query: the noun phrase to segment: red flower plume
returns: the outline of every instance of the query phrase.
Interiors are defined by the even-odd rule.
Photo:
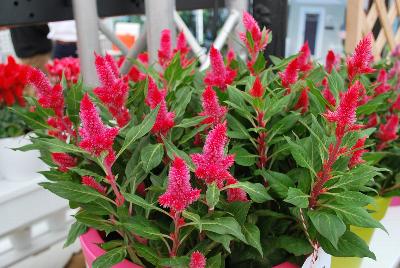
[[[189,268],[205,268],[206,266],[206,259],[204,255],[200,252],[198,251],[194,251],[191,256],[189,266]]]
[[[291,90],[290,86],[296,82],[298,78],[299,67],[297,58],[296,58],[289,62],[289,63],[284,71],[278,73],[281,79],[282,85],[282,86],[286,88],[288,94]]]
[[[110,128],[103,124],[95,106],[86,93],[81,101],[80,108],[80,118],[83,126],[79,129],[79,133],[81,137],[81,142],[80,140],[79,146],[83,149],[96,156],[100,156],[101,152],[108,151],[110,155],[113,151],[112,146],[115,138],[118,133],[118,128]]]
[[[359,42],[352,56],[347,58],[347,67],[348,77],[351,82],[357,75],[370,73],[374,72],[374,68],[369,67],[373,60],[371,39],[373,35],[369,34]]]
[[[328,81],[325,76],[325,78],[322,80],[322,84],[324,88],[322,91],[322,94],[324,97],[329,103],[332,107],[335,107],[336,105],[336,100],[334,96],[329,87]]]
[[[93,91],[98,97],[105,105],[113,116],[117,121],[119,126],[122,127],[128,123],[130,119],[130,115],[128,109],[125,107],[128,96],[128,85],[124,79],[119,77],[119,73],[117,65],[112,57],[107,54],[104,58],[96,54],[95,57],[96,57],[95,62],[97,73],[102,86],[94,89]]]
[[[225,106],[221,106],[218,101],[218,98],[214,90],[209,86],[207,86],[202,95],[202,104],[203,110],[199,115],[203,116],[207,116],[207,118],[203,120],[202,124],[210,124],[215,125],[222,122],[224,119],[227,112],[227,108]]]
[[[393,111],[398,110],[396,111],[400,111],[400,93],[397,97],[397,99],[395,101],[392,105],[390,109]]]
[[[303,72],[307,72],[312,68],[311,53],[309,47],[308,42],[306,41],[301,48],[299,52],[299,54],[297,58],[298,67],[299,71]]]
[[[161,134],[165,136],[169,130],[174,126],[174,120],[175,114],[172,112],[168,112],[167,105],[165,100],[166,94],[166,90],[159,90],[157,86],[151,77],[149,77],[148,91],[147,96],[145,100],[146,104],[152,109],[155,109],[160,103],[160,107],[156,119],[156,121],[152,129],[152,133],[157,134]]]
[[[168,184],[166,192],[159,197],[159,202],[162,206],[167,207],[176,212],[180,212],[184,210],[192,203],[199,199],[201,190],[197,189],[193,189],[190,183],[190,175],[189,170],[185,162],[180,157],[176,157],[173,162],[170,169],[168,177]]]
[[[307,112],[308,111],[309,101],[308,92],[309,90],[306,86],[301,92],[298,100],[294,107],[294,110],[296,110],[300,109],[300,112],[303,113]]]
[[[397,114],[390,114],[386,119],[386,123],[380,125],[379,130],[376,135],[380,142],[377,147],[378,150],[382,150],[386,145],[389,142],[397,139],[398,138],[397,131],[398,133],[399,122],[399,118]]]
[[[258,76],[257,76],[254,82],[252,87],[249,92],[250,94],[251,95],[256,98],[262,98],[264,94],[265,91],[262,85],[261,81]]]
[[[164,68],[166,68],[172,58],[172,54],[171,37],[171,33],[169,29],[164,29],[161,33],[160,43],[160,47],[158,51],[158,58],[160,65]]]
[[[362,155],[369,150],[363,149],[366,139],[366,137],[363,138],[359,139],[358,139],[355,145],[351,148],[351,153],[352,151],[351,157],[349,161],[349,168],[353,168],[355,166],[364,162],[363,158],[362,160]]]
[[[231,66],[229,65],[233,62],[232,61],[236,59],[236,55],[233,49],[231,48],[229,48],[229,49],[226,56],[227,66]]]
[[[92,188],[100,193],[105,194],[107,189],[105,186],[103,186],[92,177],[90,176],[83,176],[82,179],[82,184],[88,186]]]
[[[268,31],[265,30],[261,31],[260,28],[255,20],[248,12],[244,11],[243,13],[242,20],[243,24],[246,29],[246,32],[250,32],[251,38],[253,42],[251,44],[247,38],[246,33],[241,33],[240,36],[241,40],[244,42],[249,53],[251,58],[251,62],[254,62],[256,57],[258,53],[264,50],[268,43]]]
[[[382,94],[389,91],[391,87],[390,86],[387,82],[388,80],[388,75],[385,69],[381,69],[378,74],[376,83],[374,84],[377,85],[375,89],[375,96]]]
[[[225,91],[227,86],[232,83],[236,76],[236,71],[232,70],[228,67],[225,67],[222,56],[218,50],[212,46],[211,47],[210,52],[211,70],[208,71],[204,79],[204,83],[208,86],[217,86],[220,90]]]
[[[59,167],[58,169],[62,172],[66,172],[71,168],[76,166],[77,164],[77,159],[73,157],[66,153],[51,153],[51,157],[54,163]]]
[[[226,134],[227,128],[226,123],[222,123],[215,126],[213,130],[210,131],[207,137],[203,148],[203,152],[190,155],[196,167],[195,173],[197,177],[203,179],[208,184],[215,182],[219,188],[223,187],[225,181],[232,178],[232,176],[228,170],[234,163],[234,155],[224,155],[224,148],[227,142],[227,138]]]
[[[27,80],[27,76],[29,67],[24,65],[17,64],[15,60],[12,56],[8,56],[6,64],[0,64],[0,104],[4,103],[8,106],[12,106],[16,101],[21,107],[25,106],[25,101],[23,95],[24,90]]]
[[[325,64],[325,70],[329,73],[331,73],[334,68],[336,68],[336,67],[339,62],[338,56],[336,56],[334,52],[331,50],[329,50],[326,57]]]
[[[80,73],[80,69],[79,60],[78,58],[68,57],[63,57],[65,58],[58,59],[54,59],[52,63],[50,63],[46,64],[46,69],[47,69],[52,81],[56,83],[60,82],[63,74],[66,80],[69,84],[72,83],[76,83],[78,80]]]
[[[247,195],[245,191],[239,188],[228,188],[227,191],[227,201],[230,202],[245,202],[249,201],[247,197]],[[232,177],[231,177],[226,180],[226,185],[229,185],[236,184],[238,181]]]

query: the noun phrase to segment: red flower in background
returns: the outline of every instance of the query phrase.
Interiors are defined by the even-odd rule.
[[[394,90],[396,90],[400,89],[400,60],[397,60],[394,64],[392,68],[390,70],[388,76],[389,79],[393,79],[391,78],[396,77],[396,85],[394,86]]]
[[[171,34],[169,29],[165,29],[161,32],[160,43],[160,47],[158,51],[158,60],[161,66],[165,69],[168,65],[170,61],[172,58],[172,51],[171,38]]]
[[[226,114],[228,110],[227,107],[220,105],[218,101],[218,98],[215,91],[209,86],[207,86],[202,95],[202,104],[203,110],[199,115],[203,116],[207,116],[207,118],[202,121],[202,124],[209,124],[216,125],[224,121]]]
[[[230,202],[245,202],[249,201],[247,197],[247,195],[245,191],[239,188],[228,188],[227,191],[227,201]],[[231,177],[226,180],[226,185],[232,185],[237,183],[238,181],[232,177]]]
[[[95,61],[96,69],[99,79],[101,83],[101,87],[96,87],[93,91],[103,103],[117,121],[119,126],[122,127],[129,123],[130,119],[130,115],[128,110],[126,107],[126,103],[128,96],[128,92],[129,88],[127,83],[124,79],[120,77],[117,65],[111,55],[107,55],[103,57],[96,54],[95,57],[96,57]]]
[[[308,42],[306,41],[301,48],[297,57],[298,68],[301,72],[305,73],[312,69],[311,53],[309,47]]]
[[[360,128],[361,126],[355,124],[356,120],[356,109],[358,106],[358,100],[363,88],[362,84],[357,80],[356,83],[349,88],[347,92],[344,93],[341,97],[339,105],[335,111],[329,111],[326,113],[324,115],[329,122],[334,122],[337,124],[336,131],[336,135],[339,137],[343,137],[346,131],[350,131],[355,130]]]
[[[309,102],[309,98],[308,93],[309,89],[310,88],[306,87],[301,92],[298,100],[294,107],[294,110],[298,110],[299,109],[301,113],[304,113],[308,111]]]
[[[252,87],[249,92],[250,94],[251,95],[256,98],[262,98],[264,94],[265,91],[262,85],[261,81],[258,76],[257,76],[254,82]]]
[[[15,60],[12,56],[8,56],[6,64],[0,64],[0,104],[3,103],[8,106],[12,106],[17,102],[21,106],[25,106],[25,101],[23,97],[23,93],[27,80],[27,75],[29,67],[24,65],[17,64]]]
[[[379,130],[376,135],[380,142],[377,146],[377,149],[380,150],[384,149],[386,147],[387,143],[397,139],[398,138],[397,131],[398,133],[399,122],[399,118],[397,114],[391,114],[386,117],[386,123],[380,125]]]
[[[326,77],[322,80],[322,86],[324,87],[322,91],[322,94],[323,96],[333,108],[334,107],[336,106],[336,100],[334,96],[329,87],[328,81]]]
[[[232,83],[236,76],[236,71],[229,68],[230,67],[225,67],[222,56],[218,50],[212,46],[211,47],[210,52],[211,70],[208,70],[204,79],[204,83],[208,86],[214,86],[219,88],[220,90],[225,91],[227,86]]]
[[[228,169],[232,166],[234,162],[234,155],[225,155],[224,148],[228,140],[226,134],[227,128],[226,123],[222,123],[215,126],[209,133],[207,137],[203,148],[203,152],[190,155],[196,167],[195,173],[197,177],[203,179],[208,184],[215,182],[219,188],[223,187],[225,181],[233,178]]]
[[[112,154],[114,149],[112,148],[115,138],[118,133],[118,128],[110,128],[104,125],[95,106],[86,93],[81,101],[80,108],[80,113],[79,113],[82,125],[79,131],[79,135],[81,136],[81,140],[79,146],[93,155],[98,157],[102,152],[106,151]]]
[[[63,57],[65,58],[58,59],[54,59],[52,63],[50,63],[46,64],[46,68],[49,74],[51,79],[54,83],[58,83],[61,81],[63,73],[68,84],[77,82],[80,74],[80,69],[79,60],[78,58],[68,57]]]
[[[204,255],[200,252],[198,251],[194,251],[191,256],[189,266],[189,268],[205,268],[206,266],[206,259]]]
[[[370,66],[373,61],[372,48],[371,39],[373,35],[369,34],[361,40],[358,44],[352,56],[347,58],[347,67],[348,77],[351,83],[357,75],[366,74],[371,73],[375,71],[374,69],[370,67]]]
[[[297,82],[299,71],[298,59],[296,58],[289,62],[289,63],[284,71],[278,73],[281,79],[282,85],[287,91],[288,94],[289,92],[290,94],[291,90],[290,86],[295,83]]]
[[[335,69],[337,66],[339,62],[339,56],[336,56],[334,52],[331,50],[329,50],[326,57],[325,64],[325,70],[329,73],[331,73],[333,69]]]
[[[374,96],[376,96],[384,93],[390,90],[391,87],[390,86],[387,82],[388,80],[388,76],[387,72],[383,69],[381,69],[378,74],[376,83],[374,84],[376,85],[375,92]]]
[[[105,194],[107,189],[105,186],[103,186],[92,177],[90,176],[83,176],[81,182],[84,185],[88,186],[92,188],[100,193]]]
[[[366,162],[362,159],[362,155],[369,150],[363,149],[367,137],[363,137],[365,138],[358,139],[356,143],[351,149],[351,157],[349,161],[349,168],[352,168],[361,163]]]
[[[51,153],[51,157],[54,163],[59,167],[58,169],[62,172],[66,172],[71,168],[76,166],[77,164],[77,159],[73,157],[66,153]]]
[[[393,111],[400,111],[400,93],[397,97],[397,98],[393,104],[392,105],[390,109]]]
[[[138,60],[141,62],[146,66],[148,65],[149,61],[149,57],[147,52],[143,52],[138,55]]]
[[[146,79],[146,75],[140,71],[138,67],[134,65],[133,64],[127,75],[129,79],[135,82],[139,82],[144,80]],[[117,65],[120,69],[125,60],[125,56],[121,56],[118,60]]]
[[[201,190],[197,189],[193,189],[190,183],[190,175],[189,170],[185,162],[180,157],[176,157],[173,162],[170,169],[168,177],[168,184],[166,192],[159,197],[159,202],[162,206],[170,208],[173,212],[181,212],[186,209],[189,205],[199,199]]]
[[[230,65],[234,59],[235,61],[236,59],[236,55],[233,49],[231,48],[229,48],[229,49],[226,56],[227,64],[225,65],[230,66]]]
[[[159,90],[157,86],[151,77],[149,77],[148,92],[145,101],[148,106],[152,109],[155,109],[159,104],[160,106],[156,119],[156,121],[151,131],[155,134],[160,134],[166,136],[168,132],[174,125],[174,120],[175,114],[172,112],[168,112],[167,108],[167,104],[165,98],[167,93],[165,89]]]
[[[369,116],[367,126],[366,124],[365,128],[371,128],[377,126],[378,122],[378,117],[377,113],[374,113]]]

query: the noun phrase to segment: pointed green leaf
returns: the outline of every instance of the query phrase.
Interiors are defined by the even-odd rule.
[[[104,268],[111,267],[114,265],[119,263],[125,259],[126,255],[126,249],[123,247],[119,247],[121,248],[116,248],[107,252],[99,257],[97,257],[95,261],[92,264],[92,268]]]
[[[261,256],[263,257],[263,252],[260,240],[260,231],[258,227],[256,225],[248,223],[246,223],[242,226],[242,230],[246,238],[248,244],[253,247],[257,249]]]
[[[143,163],[143,168],[146,172],[150,172],[153,168],[157,167],[161,162],[164,155],[164,152],[163,145],[160,143],[156,144],[150,144],[143,148],[140,155],[142,163]]]
[[[346,226],[343,222],[338,216],[322,211],[309,211],[308,214],[312,223],[319,233],[330,241],[335,248],[337,248],[337,244],[340,237],[344,234],[346,230]]]
[[[207,204],[209,208],[209,210],[214,210],[215,205],[219,202],[220,191],[215,182],[207,186],[206,197]]]
[[[288,194],[286,199],[284,199],[285,202],[290,203],[300,208],[307,208],[309,204],[309,195],[304,194],[300,189],[290,187],[288,190]]]

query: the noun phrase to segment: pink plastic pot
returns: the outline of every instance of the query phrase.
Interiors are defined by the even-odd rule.
[[[83,253],[85,257],[86,263],[88,268],[91,268],[92,266],[93,261],[98,257],[104,254],[106,251],[99,247],[97,244],[104,243],[104,241],[100,235],[97,230],[90,228],[86,233],[80,236],[80,241]],[[114,268],[142,268],[142,267],[131,262],[127,260],[125,260],[112,267]]]
[[[400,206],[400,197],[396,196],[397,197],[393,197],[391,202],[390,206]]]
[[[86,233],[80,236],[80,241],[83,253],[85,257],[86,263],[88,268],[91,268],[94,260],[105,253],[105,250],[102,249],[97,245],[104,242],[104,241],[100,235],[97,230],[90,228]],[[113,266],[113,268],[144,268],[131,262],[127,260],[125,260],[118,264]],[[288,262],[286,262],[273,267],[274,268],[299,268],[299,266]]]

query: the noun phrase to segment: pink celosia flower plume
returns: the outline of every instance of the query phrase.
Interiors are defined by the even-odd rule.
[[[294,107],[294,110],[300,110],[301,113],[304,113],[308,111],[309,102],[309,98],[308,93],[309,89],[310,88],[306,87],[301,92],[297,102]]]
[[[180,52],[181,57],[185,58],[188,53],[189,53],[190,49],[187,44],[185,36],[183,32],[180,32],[177,37],[176,42],[176,47],[173,51],[174,54],[178,52]]]
[[[54,59],[52,63],[50,63],[46,64],[46,68],[51,78],[52,82],[53,82],[57,83],[61,81],[63,75],[69,84],[77,82],[79,77],[80,71],[79,59],[78,58],[68,57],[63,57],[65,58],[58,59]]]
[[[287,93],[289,93],[292,91],[291,90],[290,86],[295,83],[297,82],[299,69],[298,66],[298,59],[296,58],[289,62],[289,63],[284,71],[278,73],[281,79],[282,86],[287,89]]]
[[[261,81],[258,76],[257,76],[254,82],[252,87],[249,92],[250,94],[251,95],[256,98],[262,98],[264,94],[265,90],[261,82]]]
[[[165,100],[166,94],[167,93],[165,89],[159,90],[157,86],[151,77],[149,77],[148,92],[145,101],[148,106],[152,109],[155,109],[159,104],[160,106],[157,117],[156,116],[156,121],[151,131],[155,134],[160,134],[165,136],[168,132],[174,125],[174,120],[175,114],[172,112],[168,112],[167,108],[167,104]]]
[[[356,120],[356,110],[358,106],[358,100],[363,88],[362,84],[357,80],[356,83],[349,88],[347,92],[344,93],[341,97],[339,105],[335,111],[329,111],[324,115],[329,122],[334,122],[337,124],[336,131],[337,136],[343,137],[346,130],[349,131],[355,130],[360,128],[361,126],[355,124]]]
[[[259,26],[255,20],[248,12],[245,11],[243,12],[242,21],[247,33],[249,31],[252,41],[252,42],[248,40],[246,33],[240,33],[240,38],[244,43],[247,49],[250,56],[250,61],[248,65],[253,65],[257,57],[259,52],[263,51],[266,47],[268,43],[269,36],[268,35],[268,31],[266,30],[261,31]]]
[[[384,93],[389,91],[391,88],[391,86],[387,83],[388,79],[388,75],[385,69],[381,69],[378,74],[376,84],[375,82],[376,88],[373,90],[375,91],[374,96],[376,96]]]
[[[189,266],[189,268],[205,268],[206,266],[206,259],[204,255],[200,252],[198,251],[194,251],[191,256]]]
[[[178,157],[175,157],[170,169],[168,177],[168,184],[166,192],[159,197],[159,202],[162,206],[170,208],[173,212],[181,212],[186,209],[189,205],[199,199],[201,190],[197,189],[193,189],[190,183],[190,175],[189,170],[184,160]]]
[[[357,75],[365,74],[374,72],[374,69],[369,66],[373,61],[371,38],[372,40],[372,34],[369,34],[361,40],[356,47],[354,52],[351,56],[347,58],[347,71],[350,82],[352,82]]]
[[[397,139],[398,138],[397,131],[398,133],[399,123],[399,118],[397,114],[389,114],[386,119],[386,123],[380,125],[379,130],[376,135],[377,137],[380,141],[378,145],[377,144],[377,149],[380,150],[384,149],[386,147],[387,143]]]
[[[333,69],[335,69],[336,68],[338,63],[339,63],[339,56],[336,56],[334,52],[331,50],[329,50],[326,56],[325,65],[325,70],[329,73],[331,73]]]
[[[357,140],[356,144],[351,148],[351,157],[349,161],[349,168],[352,168],[361,163],[366,162],[362,159],[362,155],[369,150],[363,149],[367,137],[365,137]]]
[[[81,184],[82,182],[82,184],[90,187],[94,189],[100,193],[105,194],[107,189],[105,186],[103,186],[92,177],[90,176],[82,176]]]
[[[232,70],[228,67],[225,67],[222,56],[218,50],[211,45],[210,54],[211,68],[206,74],[204,79],[204,83],[208,86],[214,86],[219,88],[220,90],[225,91],[227,86],[232,83],[236,76],[236,71]]]
[[[399,94],[396,99],[392,105],[390,109],[393,111],[400,111],[400,94]]]
[[[95,64],[97,73],[102,86],[94,89],[93,91],[105,105],[113,116],[117,121],[119,126],[122,127],[128,123],[130,119],[130,115],[128,110],[126,107],[126,103],[128,96],[128,92],[129,88],[127,82],[122,78],[120,78],[118,68],[116,63],[112,57],[107,54],[104,58],[96,54]]]
[[[368,118],[368,121],[365,127],[366,128],[371,128],[377,126],[378,122],[378,117],[377,113],[375,113],[371,114]]]
[[[247,195],[245,191],[239,188],[228,188],[227,191],[227,201],[230,202],[245,202],[249,201],[247,197]],[[232,185],[237,183],[238,182],[235,178],[231,177],[226,180],[226,185]]]
[[[297,57],[298,68],[301,72],[305,73],[312,69],[311,53],[309,47],[308,42],[306,41],[301,48]]]
[[[98,157],[102,152],[106,151],[108,152],[113,151],[112,147],[116,136],[118,133],[118,128],[110,128],[103,124],[97,110],[95,106],[86,93],[81,102],[80,109],[80,113],[79,113],[82,124],[81,128],[79,130],[79,135],[81,136],[81,140],[79,146],[93,155]]]
[[[232,166],[234,162],[234,155],[225,155],[224,148],[228,140],[226,134],[227,128],[226,123],[222,123],[215,126],[209,133],[207,137],[203,148],[203,152],[190,155],[196,167],[195,173],[197,177],[203,179],[208,184],[215,182],[219,188],[222,188],[226,180],[232,178],[232,176],[228,170]]]
[[[73,157],[66,153],[51,153],[51,157],[54,163],[59,167],[59,171],[63,172],[67,172],[70,168],[75,167],[77,164],[77,159]]]
[[[226,56],[227,66],[231,66],[230,65],[234,59],[235,61],[236,59],[236,55],[233,49],[231,48],[229,48],[229,49]]]
[[[168,65],[170,61],[172,58],[172,52],[171,37],[171,33],[169,29],[164,29],[161,33],[160,43],[160,47],[158,51],[158,59],[161,66],[165,69]]]
[[[137,66],[133,65],[132,66],[127,75],[129,79],[135,82],[139,82],[144,80],[146,79],[146,75],[139,70]],[[125,60],[125,56],[121,56],[118,60],[117,62],[117,66],[120,67],[121,67]]]
[[[202,124],[210,124],[215,125],[224,121],[226,114],[228,110],[227,107],[220,105],[218,101],[218,98],[215,91],[211,88],[213,87],[207,86],[202,95],[202,104],[203,110],[199,115],[208,117],[202,121]]]

